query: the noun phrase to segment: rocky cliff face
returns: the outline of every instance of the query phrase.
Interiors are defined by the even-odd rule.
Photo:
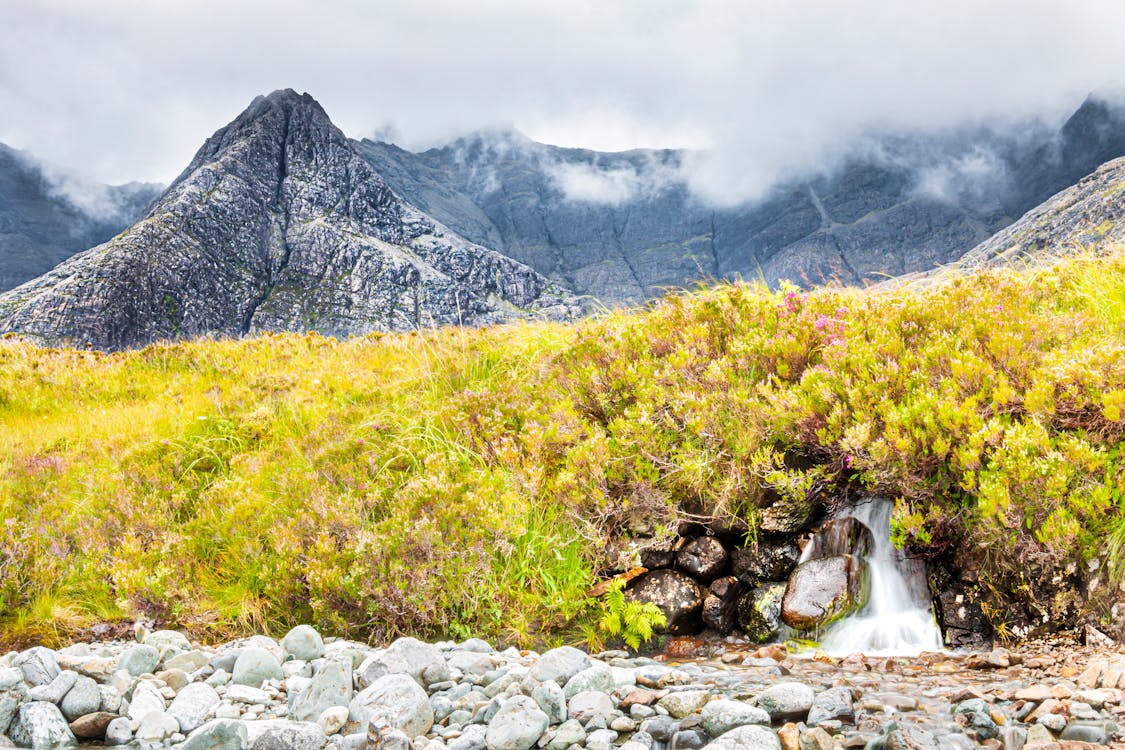
[[[987,265],[999,265],[1037,262],[1077,252],[1105,250],[1121,247],[1125,240],[1125,158],[1106,163],[1071,187],[1067,188],[1028,212],[1019,220],[979,245],[964,256],[958,266],[965,268]]]
[[[120,186],[81,185],[82,197],[91,205],[81,206],[44,172],[40,166],[24,154],[0,144],[0,293],[46,272],[75,253],[107,240],[131,224],[160,191],[158,186],[138,183]]]
[[[635,151],[611,154],[546,146],[512,133],[484,133],[418,154],[385,143],[362,141],[360,150],[398,193],[467,237],[519,260],[574,290],[612,303],[655,297],[665,289],[713,279],[740,277],[775,282],[781,278],[811,285],[833,280],[859,285],[952,263],[1017,217],[1110,158],[1125,154],[1125,111],[1091,97],[1057,134],[1037,128],[1019,134],[973,131],[939,137],[885,139],[867,153],[858,154],[829,176],[778,186],[760,203],[717,209],[696,201],[678,175],[685,153],[673,151]]]
[[[398,198],[310,96],[287,90],[256,99],[234,122],[216,132],[141,220],[111,241],[76,256],[42,277],[0,296],[0,330],[20,332],[44,341],[114,349],[160,340],[205,335],[235,336],[275,330],[312,330],[338,335],[452,324],[483,324],[531,314],[565,317],[574,313],[573,300],[527,266],[466,241]]]

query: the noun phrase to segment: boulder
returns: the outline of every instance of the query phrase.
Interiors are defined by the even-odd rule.
[[[771,720],[770,716],[765,710],[742,701],[721,699],[708,702],[703,708],[701,714],[701,724],[704,730],[712,737],[718,737],[739,726],[754,725],[770,726]]]
[[[311,661],[324,655],[324,641],[317,631],[309,625],[298,625],[289,631],[282,640],[281,645],[291,658],[306,661]]]
[[[181,731],[187,735],[205,723],[211,711],[220,701],[220,697],[213,687],[204,683],[197,683],[188,684],[175,696],[167,710],[168,715],[178,722]]]
[[[208,722],[190,734],[180,750],[248,750],[248,731],[245,723],[240,720],[232,719],[215,719]]]
[[[70,722],[81,716],[97,712],[101,705],[102,697],[97,682],[89,677],[79,676],[72,686],[65,694],[60,704],[61,711]]]
[[[163,652],[167,649],[177,652],[185,652],[191,650],[191,646],[189,641],[185,635],[177,631],[169,630],[160,630],[146,634],[142,643],[156,648],[158,652]]]
[[[775,733],[766,727],[754,725],[743,725],[733,729],[714,740],[707,747],[716,750],[781,750],[781,744]]]
[[[567,710],[567,701],[563,689],[552,679],[539,684],[533,688],[531,695],[541,710],[545,712],[552,724],[558,724],[566,720]]]
[[[562,646],[543,653],[538,660],[530,669],[528,674],[533,679],[539,682],[553,681],[562,687],[574,675],[589,667],[591,663],[589,656],[583,652],[571,646]]]
[[[687,690],[670,693],[658,701],[657,705],[665,710],[674,718],[681,719],[693,713],[703,707],[711,697],[708,690]]]
[[[37,750],[78,744],[59,708],[53,703],[42,701],[32,701],[21,706],[9,729],[8,735],[16,745]]]
[[[320,750],[327,743],[327,736],[319,724],[280,719],[246,722],[249,750]]]
[[[738,624],[750,640],[759,643],[771,642],[780,632],[782,624],[781,616],[782,602],[786,589],[786,583],[774,583],[757,587],[741,596],[737,605]]]
[[[576,694],[568,701],[568,718],[573,719],[585,724],[599,716],[603,721],[607,721],[614,710],[614,702],[607,694],[594,691],[588,691]]]
[[[516,696],[507,701],[496,713],[488,724],[486,736],[486,747],[490,750],[528,750],[535,745],[547,730],[549,723],[548,717],[531,698],[524,696]]]
[[[608,667],[601,664],[596,664],[579,672],[568,680],[564,689],[564,696],[568,699],[581,692],[588,691],[595,691],[605,693],[612,693],[616,685],[612,670]]]
[[[633,601],[655,603],[668,619],[661,631],[672,635],[691,634],[697,632],[702,625],[703,592],[699,585],[690,577],[680,572],[666,569],[650,572],[640,577],[634,587],[626,591],[626,600]]]
[[[813,534],[809,541],[811,548],[806,550],[807,559],[817,559],[847,555],[859,558],[866,557],[874,548],[874,540],[871,530],[856,518],[850,516],[826,520]]]
[[[867,562],[848,555],[809,560],[799,565],[790,576],[782,602],[781,616],[785,623],[799,630],[808,630],[821,626],[861,608],[866,601],[868,591],[867,580]]]
[[[261,647],[246,647],[238,656],[234,664],[231,679],[232,683],[258,688],[267,680],[282,680],[284,676],[279,660],[269,651]]]
[[[368,660],[366,672],[377,679],[380,674],[408,674],[422,687],[450,679],[452,673],[440,650],[436,646],[408,637],[396,639],[385,651]]]
[[[794,541],[772,541],[760,540],[754,545],[738,548],[731,551],[731,571],[745,586],[754,587],[768,581],[782,581],[787,579],[797,564],[800,556],[800,550]]]
[[[676,553],[676,563],[678,568],[699,581],[709,582],[722,575],[726,568],[728,555],[721,542],[713,536],[701,536],[689,541],[678,549]]]
[[[160,691],[151,681],[141,681],[135,686],[130,700],[127,714],[129,718],[135,722],[139,722],[146,714],[154,712],[164,712],[166,708],[165,701]]]
[[[289,716],[299,721],[314,721],[328,708],[348,705],[352,698],[352,671],[344,664],[336,660],[326,660],[321,666],[305,689],[289,696]]]
[[[57,704],[61,702],[66,694],[75,684],[79,677],[78,673],[68,670],[64,670],[59,672],[51,682],[34,686],[28,692],[29,698],[34,701],[45,701]]]
[[[742,586],[738,579],[732,576],[726,576],[712,582],[703,603],[702,618],[704,625],[713,629],[722,634],[726,634],[733,630],[737,622],[737,606],[739,597],[742,592]]]
[[[20,669],[23,675],[23,679],[32,687],[51,683],[59,674],[60,670],[55,653],[49,649],[40,646],[29,649],[17,655],[12,662],[12,666]]]
[[[134,677],[153,673],[160,662],[160,653],[154,646],[146,644],[139,644],[124,651],[119,658],[118,669],[124,670]]]
[[[771,686],[757,696],[755,700],[756,705],[764,710],[770,716],[772,721],[805,720],[815,700],[815,692],[811,687],[803,683],[792,681],[779,683]]]
[[[413,678],[405,674],[390,674],[376,680],[353,698],[349,704],[349,720],[363,728],[368,726],[372,718],[382,718],[392,727],[402,730],[411,738],[428,732],[434,721],[433,710],[426,693]]]
[[[852,724],[854,720],[854,713],[853,696],[851,690],[845,687],[835,687],[823,691],[817,694],[807,716],[807,724],[812,728],[823,722],[837,720]]]

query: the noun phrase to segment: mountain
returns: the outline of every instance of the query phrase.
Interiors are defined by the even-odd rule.
[[[1000,265],[1026,263],[1084,251],[1107,251],[1125,245],[1125,157],[1106,163],[1074,185],[1060,192],[1025,214],[1022,218],[976,247],[963,257],[957,267],[966,268],[984,265]]]
[[[160,191],[158,186],[140,183],[117,186],[94,184],[65,184],[24,153],[0,144],[0,293],[46,272],[75,253],[107,240],[131,224]]]
[[[0,331],[17,331],[42,341],[117,350],[158,340],[207,335],[235,336],[277,330],[314,330],[335,335],[418,328],[451,323],[481,324],[534,314],[564,318],[577,312],[573,299],[527,266],[464,240],[397,197],[311,97],[286,90],[256,99],[241,115],[206,141],[187,168],[136,223],[109,241],[75,256],[43,276],[0,296]]]
[[[547,146],[510,132],[484,132],[415,154],[388,143],[363,140],[359,149],[396,192],[469,239],[503,252],[576,291],[612,303],[656,297],[665,289],[723,277],[763,278],[771,283],[783,278],[810,285],[832,280],[859,285],[949,264],[1030,209],[1108,159],[1125,154],[1125,110],[1091,96],[1056,133],[1029,122],[1014,132],[974,129],[935,136],[881,137],[826,174],[777,186],[762,200],[729,208],[714,208],[695,199],[683,179],[682,168],[691,155],[685,152],[640,150],[612,154]]]

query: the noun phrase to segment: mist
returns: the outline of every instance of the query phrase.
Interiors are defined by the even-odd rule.
[[[824,172],[861,148],[872,132],[939,132],[985,124],[1017,131],[1031,121],[1055,126],[1091,92],[1116,93],[1125,64],[1125,49],[1117,39],[1125,7],[1103,0],[1078,3],[1002,0],[921,5],[867,1],[803,3],[569,0],[534,4],[493,0],[470,4],[449,0],[372,3],[338,0],[314,4],[275,1],[150,3],[139,0],[7,0],[0,9],[0,140],[72,169],[96,182],[170,181],[209,134],[235,116],[254,96],[285,86],[312,93],[350,137],[383,135],[413,150],[444,143],[462,134],[505,122],[539,142],[606,150],[646,147],[690,149],[679,175],[701,198],[724,205],[755,199],[782,180]],[[577,199],[619,201],[653,185],[644,175],[565,169],[556,174],[564,193]],[[990,176],[990,156],[961,155],[919,181],[919,189],[940,196],[965,175]]]

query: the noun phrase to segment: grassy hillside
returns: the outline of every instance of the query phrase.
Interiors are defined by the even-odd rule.
[[[974,559],[998,626],[1012,606],[1058,615],[1065,602],[1047,600],[1036,582],[1058,575],[1073,583],[1092,570],[1117,576],[1125,528],[1125,255],[1021,273],[995,271],[930,286],[871,292],[825,290],[809,293],[730,286],[669,299],[646,312],[611,314],[573,326],[532,324],[342,341],[295,335],[159,346],[116,354],[41,349],[12,338],[0,342],[0,631],[5,640],[61,637],[92,622],[144,615],[213,636],[260,629],[277,632],[300,620],[359,637],[478,634],[517,641],[570,636],[587,620],[591,604],[584,593],[600,571],[603,545],[632,511],[646,513],[667,529],[681,515],[745,519],[750,539],[764,509],[808,514],[846,488],[868,487],[898,499],[895,530],[901,542],[935,554],[954,548]]]

